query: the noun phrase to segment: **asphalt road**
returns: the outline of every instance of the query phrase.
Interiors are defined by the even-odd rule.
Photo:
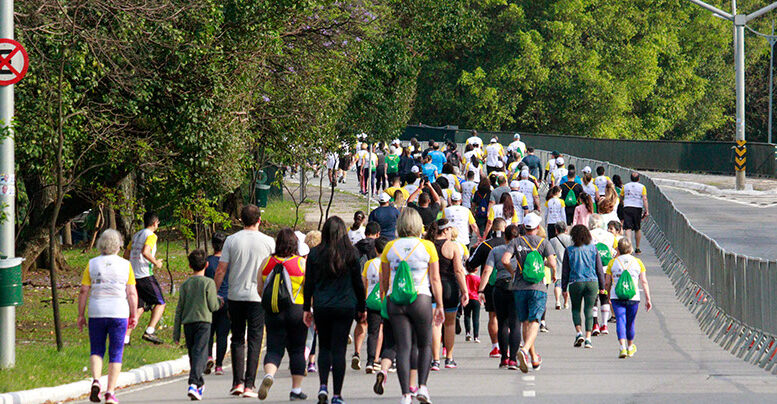
[[[637,345],[639,350],[633,359],[617,359],[618,344],[614,332],[607,336],[594,337],[594,349],[572,348],[573,329],[569,310],[554,311],[549,300],[548,324],[550,333],[540,335],[537,347],[544,360],[542,369],[525,375],[518,371],[498,370],[498,360],[488,358],[489,344],[485,329],[486,315],[482,314],[481,344],[467,343],[462,336],[457,337],[455,353],[459,368],[432,373],[429,382],[430,392],[435,403],[539,402],[546,403],[664,403],[687,402],[722,403],[740,402],[755,403],[777,402],[777,377],[737,359],[711,341],[699,328],[694,317],[676,299],[671,283],[661,270],[651,248],[645,244],[643,255],[653,293],[654,309],[648,314],[641,307],[637,320]],[[119,392],[119,398],[123,404],[146,403],[188,403],[186,377],[178,377]],[[400,395],[396,374],[390,374],[387,392],[383,397],[372,393],[373,376],[349,369],[345,379],[344,398],[351,403],[398,402]],[[206,376],[205,402],[218,403],[247,401],[227,395],[231,380],[231,370],[223,376]],[[280,403],[288,400],[291,379],[283,363],[267,402]],[[318,386],[318,375],[309,375],[304,382],[304,392],[313,397]]]
[[[670,198],[678,209],[687,216],[693,226],[698,230],[718,242],[720,246],[731,252],[771,260],[777,259],[777,233],[773,227],[777,221],[777,207],[759,207],[713,198],[708,196],[690,192],[675,187],[661,186],[661,190]]]

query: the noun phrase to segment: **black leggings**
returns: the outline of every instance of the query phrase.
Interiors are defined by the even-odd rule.
[[[333,382],[333,395],[340,396],[342,389],[346,367],[346,350],[348,337],[355,315],[355,309],[327,308],[314,308],[314,319],[318,334],[319,344],[319,379],[321,385],[328,385],[329,374],[331,366]]]
[[[479,326],[481,306],[479,301],[477,300],[470,299],[469,303],[464,308],[464,321],[466,333],[468,334],[472,333],[473,338],[479,338]]]
[[[414,332],[418,347],[418,382],[419,386],[427,384],[431,364],[432,352],[432,316],[431,297],[426,295],[419,295],[414,303],[407,305],[396,305],[389,299],[388,307],[389,319],[392,325],[397,354],[396,363],[398,371],[398,376],[403,395],[410,393],[410,375],[412,343]]]
[[[292,375],[304,375],[306,368],[306,359],[304,355],[307,335],[307,328],[302,320],[303,314],[302,305],[294,304],[287,309],[280,313],[275,314],[270,312],[266,313],[266,331],[267,335],[266,344],[266,352],[264,364],[272,364],[278,367],[284,355],[284,350],[288,350],[290,360],[290,371]]]
[[[517,353],[520,346],[521,336],[520,321],[519,323],[513,292],[509,290],[499,287],[494,287],[493,292],[494,302],[498,325],[498,342],[502,360],[507,360],[509,351],[509,360],[515,361],[517,357]]]
[[[367,341],[367,366],[372,366],[375,360],[376,356],[377,345],[382,319],[379,311],[367,310],[367,330],[368,334]]]
[[[390,321],[386,319],[383,319],[383,342],[381,352],[381,359],[390,359],[393,363],[396,359],[396,347],[393,328]],[[410,357],[410,370],[418,370],[418,349],[415,335],[413,335]]]

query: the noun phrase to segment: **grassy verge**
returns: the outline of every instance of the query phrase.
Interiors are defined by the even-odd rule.
[[[263,230],[273,233],[283,227],[293,227],[297,218],[295,214],[295,207],[293,202],[287,198],[283,200],[270,200],[267,207],[262,209]],[[305,202],[300,209],[298,220],[297,227],[303,227],[304,223],[304,213],[305,205],[310,202]]]

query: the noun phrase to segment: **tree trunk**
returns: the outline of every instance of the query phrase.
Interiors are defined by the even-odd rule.
[[[71,222],[67,222],[64,226],[63,231],[63,244],[67,246],[72,246],[73,242],[72,241],[72,229]]]
[[[230,193],[226,196],[224,201],[222,205],[224,212],[228,213],[231,220],[236,220],[240,218],[240,212],[243,206],[242,193],[241,188],[237,188],[236,190]]]
[[[124,210],[116,210],[116,228],[121,233],[125,240],[129,240],[135,232],[134,221],[135,214],[134,209],[134,204],[131,204],[132,208]],[[137,184],[135,171],[133,171],[123,178],[117,185],[121,195],[126,201],[136,201],[137,195]]]
[[[106,213],[107,221],[108,228],[113,229],[117,229],[117,225],[116,216],[115,210],[110,206],[107,206],[105,209]]]

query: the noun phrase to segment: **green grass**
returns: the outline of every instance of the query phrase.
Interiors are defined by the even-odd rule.
[[[267,208],[262,208],[262,220],[264,223],[263,227],[269,230],[278,229],[285,227],[293,227],[295,222],[295,207],[293,202],[287,199],[281,200],[274,199],[269,201]],[[297,226],[299,227],[304,224],[304,203],[300,210],[299,219]]]

